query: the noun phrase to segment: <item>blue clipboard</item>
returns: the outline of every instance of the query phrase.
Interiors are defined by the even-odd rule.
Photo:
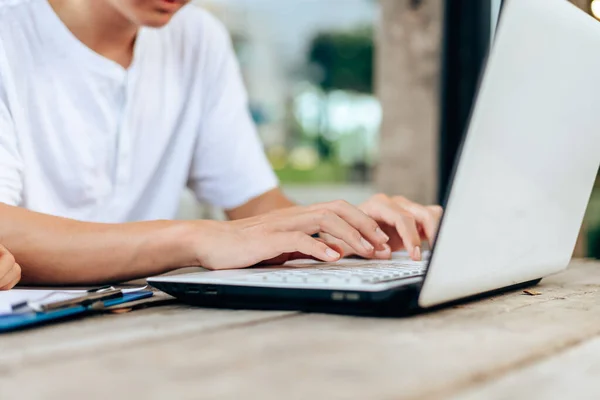
[[[8,315],[0,315],[0,333],[4,333],[55,322],[66,319],[98,312],[90,306],[78,305],[72,307],[51,311],[39,313],[40,312],[32,312],[20,314]],[[154,293],[151,291],[144,290],[126,294],[121,297],[103,301],[105,307],[110,307],[151,297]]]

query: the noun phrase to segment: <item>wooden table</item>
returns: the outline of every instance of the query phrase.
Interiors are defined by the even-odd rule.
[[[576,261],[566,273],[546,279],[536,289],[542,295],[530,296],[519,291],[414,317],[387,319],[281,312],[210,310],[175,304],[122,314],[103,315],[0,337],[0,399],[199,399],[519,399],[549,399],[600,398],[600,262]]]

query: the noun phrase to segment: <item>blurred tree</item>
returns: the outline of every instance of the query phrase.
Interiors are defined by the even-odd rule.
[[[334,144],[327,133],[331,129],[328,117],[328,113],[331,91],[340,90],[368,94],[374,93],[374,31],[371,26],[348,31],[323,32],[314,37],[311,43],[308,58],[309,63],[317,73],[312,77],[315,82],[325,93],[321,100],[320,125],[319,134],[313,141],[321,157],[325,160],[331,160],[334,156]]]
[[[353,91],[363,93],[373,93],[374,85],[374,36],[372,28],[363,28],[358,30],[343,32],[328,32],[317,35],[313,40],[310,48],[309,59],[310,63],[319,67],[321,74],[317,82],[325,91],[340,90]]]

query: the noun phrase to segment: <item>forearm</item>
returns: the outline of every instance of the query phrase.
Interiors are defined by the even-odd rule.
[[[189,235],[189,223],[166,221],[161,221],[121,224],[108,224],[86,223],[68,219],[54,217],[0,204],[0,240],[15,256],[22,268],[22,282],[26,284],[95,284],[121,281],[164,273],[174,269],[194,264],[195,258],[192,250],[185,240]]]
[[[280,209],[291,207],[297,205],[292,201],[278,188],[277,188],[262,195],[250,201],[244,205],[235,209],[227,211],[227,216],[232,220],[236,220],[256,216]]]

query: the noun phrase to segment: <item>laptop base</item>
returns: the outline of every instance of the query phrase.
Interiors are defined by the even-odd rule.
[[[438,307],[424,310],[418,306],[418,300],[421,284],[412,284],[381,292],[363,292],[332,290],[299,289],[197,284],[169,283],[155,281],[151,283],[154,287],[175,297],[184,303],[205,308],[246,310],[285,311],[295,311],[363,316],[398,317],[403,317],[436,310],[440,308],[471,302],[487,297],[513,291],[519,290],[536,285],[540,282],[542,278],[484,293]]]

